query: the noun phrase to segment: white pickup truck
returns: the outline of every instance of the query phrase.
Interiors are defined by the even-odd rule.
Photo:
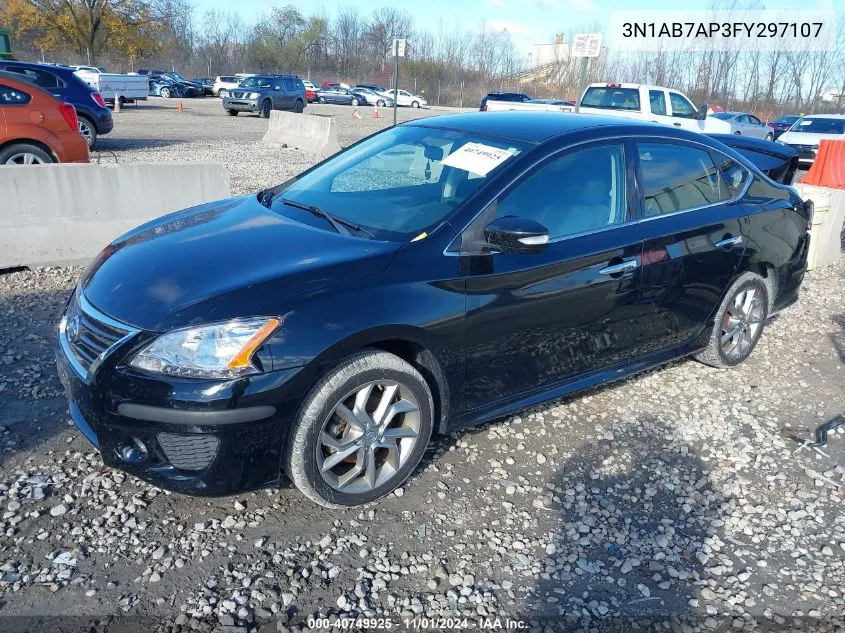
[[[665,87],[628,83],[595,83],[588,86],[580,100],[580,112],[586,114],[599,114],[645,121],[651,121],[704,133],[731,133],[730,123],[706,115],[706,105],[699,109],[682,93]],[[550,106],[546,103],[537,103],[530,101],[519,103],[488,100],[486,104],[488,111],[503,110],[554,110],[564,112],[575,112],[575,106],[565,105]]]

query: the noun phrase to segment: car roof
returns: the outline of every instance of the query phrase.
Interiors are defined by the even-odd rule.
[[[539,143],[554,137],[590,128],[636,127],[644,129],[667,131],[664,126],[649,122],[641,122],[631,119],[601,115],[574,114],[555,112],[498,111],[494,112],[475,112],[440,116],[414,120],[403,124],[411,126],[438,127],[458,130],[492,136],[504,137],[531,143]]]
[[[48,96],[55,99],[52,94],[39,86],[27,76],[19,73],[11,73],[0,70],[0,80],[11,83],[15,83],[21,86],[25,86],[27,90],[33,89],[45,96]]]
[[[813,114],[809,115],[804,115],[797,118],[809,118],[830,119],[835,119],[840,120],[845,119],[845,115],[839,114]]]

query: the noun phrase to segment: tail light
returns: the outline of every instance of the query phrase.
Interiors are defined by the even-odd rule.
[[[620,88],[622,84],[618,83],[608,83],[607,85],[606,83],[606,87],[613,88]]]
[[[102,96],[99,92],[92,92],[91,95],[92,99],[99,105],[102,107],[106,107],[106,104]]]
[[[75,107],[67,103],[63,103],[59,105],[59,110],[69,126],[71,130],[78,131],[78,119]]]
[[[804,205],[808,220],[808,232],[812,231],[812,226],[814,211],[814,204],[812,200],[809,199],[804,202]]]
[[[483,111],[487,111],[487,104],[485,103],[481,106],[480,110]]]

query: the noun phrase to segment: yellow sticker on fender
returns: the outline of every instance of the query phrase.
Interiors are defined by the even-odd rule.
[[[484,176],[513,155],[509,151],[480,143],[470,142],[464,145],[444,159],[441,164],[464,170],[480,176]]]

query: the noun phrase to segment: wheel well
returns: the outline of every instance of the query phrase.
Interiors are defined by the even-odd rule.
[[[776,269],[773,265],[769,263],[762,262],[753,265],[749,268],[749,272],[753,272],[761,277],[766,285],[769,297],[768,312],[770,315],[775,304],[779,287],[779,281]]]
[[[11,146],[21,144],[29,144],[37,147],[43,150],[57,162],[59,162],[58,158],[49,146],[42,142],[36,140],[20,138],[18,139],[14,139],[0,145],[0,152]]]
[[[437,422],[435,430],[443,432],[449,408],[449,393],[448,384],[443,371],[435,356],[427,349],[415,342],[399,339],[377,341],[366,346],[382,350],[400,357],[417,369],[426,381],[431,391],[434,405],[434,417]]]

